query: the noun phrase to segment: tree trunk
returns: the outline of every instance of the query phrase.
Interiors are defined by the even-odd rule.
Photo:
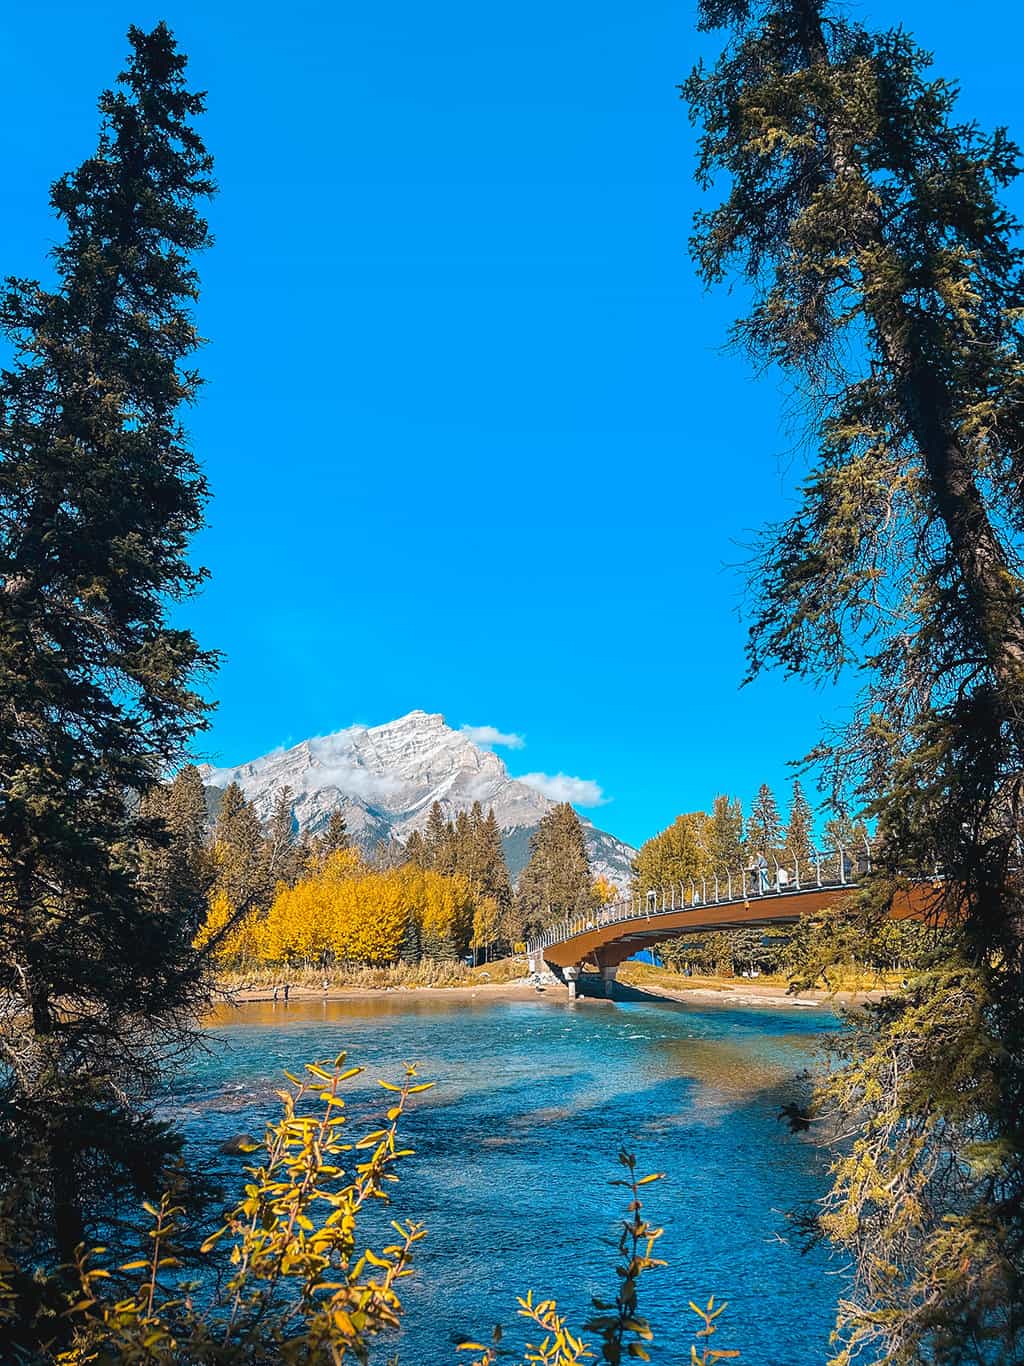
[[[74,1128],[57,1122],[48,1124],[43,1138],[51,1176],[53,1204],[53,1238],[58,1260],[65,1267],[73,1266],[76,1249],[84,1240],[84,1219],[78,1185],[73,1140]],[[59,1044],[55,1035],[53,1010],[47,992],[38,985],[38,979],[30,966],[29,981],[32,1027],[41,1056],[35,1084],[41,1094],[51,1090],[58,1096],[68,1083],[60,1065]]]
[[[950,551],[972,610],[978,646],[1004,700],[1006,717],[1019,747],[1024,751],[1024,618],[1020,590],[1014,580],[1005,548],[991,521],[975,477],[973,462],[956,437],[951,394],[917,347],[902,340],[916,332],[909,318],[893,320],[870,313],[887,362],[899,378],[906,417],[924,462],[937,514],[947,534]],[[799,35],[809,66],[829,66],[830,61],[818,10],[813,0],[795,0]],[[837,179],[860,179],[862,172],[827,121],[824,126],[830,167]],[[888,249],[879,212],[875,209],[866,218],[862,231],[862,245]]]

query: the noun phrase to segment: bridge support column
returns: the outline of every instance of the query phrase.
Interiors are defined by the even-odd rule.
[[[564,978],[568,987],[569,1000],[574,1002],[577,998],[577,984],[580,972],[579,965],[564,968]]]
[[[600,972],[603,995],[605,999],[614,999],[615,995],[615,988],[618,965],[608,966],[601,965]]]

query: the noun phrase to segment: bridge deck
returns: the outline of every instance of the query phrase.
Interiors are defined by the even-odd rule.
[[[542,957],[551,966],[563,969],[590,962],[599,967],[612,968],[641,950],[682,934],[781,925],[798,921],[801,916],[818,913],[837,903],[854,889],[855,883],[838,881],[828,884],[786,888],[675,907],[664,905],[650,909],[640,902],[620,903],[590,917],[553,928],[527,947],[532,958]],[[920,898],[911,892],[892,908],[893,918],[902,918],[921,913]]]

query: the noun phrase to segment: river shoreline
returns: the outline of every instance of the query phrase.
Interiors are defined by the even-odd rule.
[[[784,985],[744,979],[703,979],[692,985],[681,986],[649,982],[617,984],[619,1001],[638,1000],[758,1007],[819,1008],[830,1005],[856,1005],[881,998],[882,991],[811,991],[790,995]],[[556,980],[545,981],[540,989],[529,979],[500,983],[476,982],[458,986],[391,986],[374,988],[334,986],[328,982],[326,988],[295,984],[289,988],[289,1001],[299,1003],[373,1000],[387,997],[404,1000],[439,999],[470,1003],[486,1001],[568,1001],[568,990]],[[266,986],[234,986],[224,983],[219,990],[222,1004],[274,1003],[274,988]],[[579,999],[584,1005],[608,1003],[604,999],[584,996]],[[283,986],[278,988],[277,1003],[283,1004]]]

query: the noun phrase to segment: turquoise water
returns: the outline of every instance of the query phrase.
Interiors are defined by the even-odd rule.
[[[730,1302],[716,1346],[739,1348],[749,1366],[786,1366],[824,1361],[841,1279],[823,1252],[804,1256],[786,1234],[785,1211],[822,1192],[827,1180],[823,1156],[777,1121],[780,1105],[797,1094],[798,1076],[810,1063],[821,1031],[837,1027],[831,1014],[799,1008],[696,1008],[682,1004],[524,1001],[409,1000],[390,995],[366,1001],[248,1006],[220,1013],[210,1027],[211,1054],[196,1061],[177,1087],[173,1108],[199,1161],[223,1173],[229,1189],[237,1182],[242,1159],[220,1155],[219,1144],[242,1131],[258,1134],[274,1110],[281,1071],[347,1049],[351,1060],[369,1067],[353,1098],[357,1114],[370,1104],[373,1078],[399,1079],[403,1061],[414,1061],[436,1087],[421,1098],[405,1129],[416,1155],[405,1164],[393,1204],[394,1217],[422,1219],[430,1234],[418,1247],[416,1276],[405,1282],[407,1325],[398,1344],[401,1366],[435,1366],[459,1359],[451,1343],[502,1322],[515,1341],[515,1295],[528,1289],[556,1299],[581,1324],[593,1295],[614,1291],[612,1247],[623,1193],[610,1186],[623,1143],[636,1151],[643,1171],[663,1170],[669,1177],[649,1188],[649,1216],[666,1230],[659,1247],[670,1265],[644,1278],[642,1307],[654,1326],[662,1362],[688,1360],[693,1316],[686,1303],[713,1294]]]

